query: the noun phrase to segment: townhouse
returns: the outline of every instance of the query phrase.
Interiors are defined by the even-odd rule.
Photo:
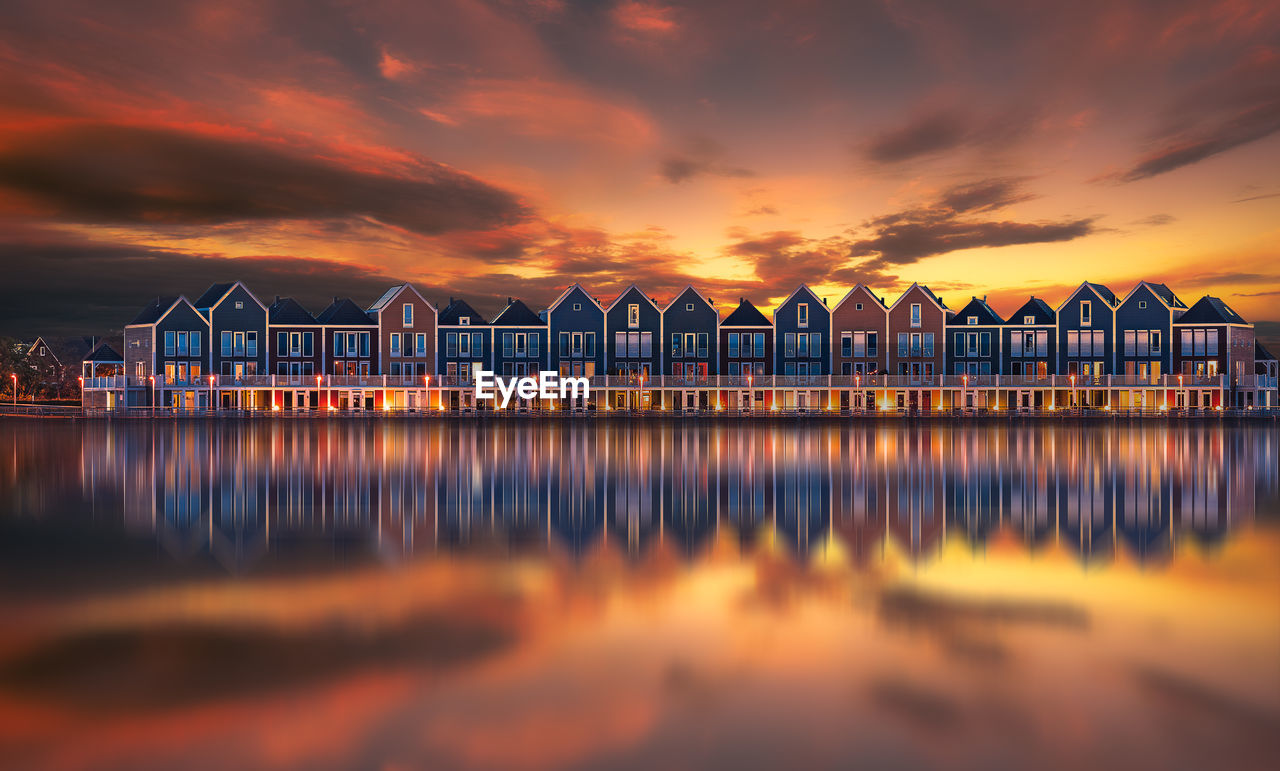
[[[440,311],[409,283],[392,286],[364,310],[352,300],[337,297],[316,317],[291,298],[279,297],[267,308],[241,282],[214,283],[194,303],[181,296],[155,298],[125,328],[122,357],[109,349],[83,358],[85,406],[96,408],[160,407],[172,409],[437,411],[478,408],[471,383],[480,368],[511,378],[549,369],[566,376],[592,378],[592,394],[564,406],[576,410],[768,411],[903,411],[1041,409],[1145,410],[1247,408],[1277,403],[1275,363],[1256,340],[1253,327],[1220,299],[1206,296],[1188,309],[1168,286],[1143,280],[1120,301],[1107,287],[1085,281],[1056,308],[1032,296],[1006,320],[983,297],[953,313],[928,287],[914,283],[890,306],[867,285],[853,286],[832,309],[809,286],[799,286],[767,317],[745,298],[723,320],[711,299],[688,285],[663,307],[633,284],[606,306],[574,283],[541,313],[512,297],[491,322],[457,297]],[[559,407],[530,400],[517,409]]]

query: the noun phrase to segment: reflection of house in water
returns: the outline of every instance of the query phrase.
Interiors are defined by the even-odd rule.
[[[1088,561],[1111,558],[1118,548],[1144,562],[1168,560],[1183,533],[1208,546],[1253,516],[1259,498],[1277,499],[1277,437],[1271,432],[1178,423],[1141,427],[877,425],[829,423],[733,426],[716,423],[477,423],[445,421],[426,425],[393,421],[229,423],[205,422],[150,423],[84,433],[81,468],[96,496],[116,488],[128,524],[153,533],[175,557],[207,552],[236,569],[273,551],[313,541],[399,559],[444,548],[473,549],[494,545],[509,553],[560,548],[576,556],[605,547],[642,559],[655,540],[691,558],[705,553],[723,526],[748,550],[769,527],[780,545],[802,559],[833,536],[858,564],[877,557],[889,541],[915,560],[929,558],[949,535],[980,549],[999,532],[1013,534],[1029,548],[1056,541]]]

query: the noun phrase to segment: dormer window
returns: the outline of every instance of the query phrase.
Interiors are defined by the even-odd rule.
[[[640,306],[637,304],[629,304],[627,309],[628,311],[628,327],[633,329],[638,328],[640,319],[639,314]]]
[[[1082,326],[1091,326],[1091,301],[1081,301],[1080,306],[1080,322]]]
[[[1024,325],[1035,325],[1035,317],[1028,315],[1029,316],[1024,316],[1023,321]]]
[[[920,327],[922,323],[921,320],[921,304],[912,304],[910,308],[911,316],[911,327]]]
[[[971,317],[967,317],[967,325],[977,325],[978,321],[977,317],[969,316]]]
[[[809,321],[808,304],[806,303],[800,303],[797,307],[797,322],[799,327],[804,328],[808,326]]]

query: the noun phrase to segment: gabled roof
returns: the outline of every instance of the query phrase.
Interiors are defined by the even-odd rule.
[[[486,320],[467,303],[463,300],[451,298],[449,305],[439,313],[437,322],[439,326],[460,325],[465,317],[469,326],[482,326],[487,324]]]
[[[1008,318],[1005,324],[1020,325],[1024,316],[1034,316],[1036,324],[1053,324],[1056,317],[1056,312],[1041,299],[1033,296]]]
[[[691,291],[709,307],[715,310],[714,303],[697,289],[690,284],[677,293],[666,305],[661,308],[663,315],[670,309],[687,293]]]
[[[1262,344],[1255,339],[1255,360],[1270,361],[1275,361],[1276,357],[1271,354]]]
[[[153,324],[157,321],[171,308],[177,303],[179,296],[163,296],[158,297],[143,308],[128,325],[140,325]]]
[[[1173,292],[1166,284],[1149,282],[1142,280],[1136,284],[1119,304],[1122,305],[1127,302],[1138,290],[1144,287],[1148,288],[1163,304],[1170,308],[1186,308],[1186,306]]]
[[[213,283],[193,304],[199,310],[203,310],[211,308],[229,292],[238,282],[228,282],[224,283]]]
[[[294,325],[301,326],[318,324],[317,319],[294,299],[286,297],[287,298],[279,298],[270,306],[269,311],[268,323],[279,325]]]
[[[941,298],[936,295],[926,286],[914,283],[890,306],[890,310],[894,308],[905,298],[911,293],[912,289],[918,288],[923,291],[930,300],[940,309],[947,313],[951,313],[950,309],[942,302]]]
[[[773,323],[748,300],[740,297],[740,305],[721,322],[721,327],[772,327]]]
[[[122,356],[109,345],[105,343],[101,343],[82,359],[83,362],[94,362],[121,363],[124,361]]]
[[[335,298],[332,303],[315,318],[323,325],[339,326],[372,325],[377,323],[367,313],[360,309],[358,305],[348,298]]]
[[[1218,298],[1206,295],[1194,304],[1174,322],[1178,324],[1245,324],[1249,323]]]
[[[437,312],[436,307],[422,296],[411,283],[404,283],[391,287],[368,308],[369,312],[380,313],[391,302],[405,290],[412,291],[421,300],[431,308],[433,312]]]
[[[856,293],[868,295],[872,298],[879,304],[881,308],[887,311],[888,307],[882,298],[876,295],[869,287],[864,284],[859,283],[850,289],[842,299],[836,303],[832,310],[834,311],[838,309]]]
[[[946,323],[953,325],[968,325],[968,317],[977,317],[976,325],[1001,325],[1006,322],[982,299],[974,297]]]
[[[604,308],[600,304],[581,284],[576,282],[566,288],[546,310],[549,312],[553,311],[576,289],[581,291],[584,296],[600,310],[603,312]]]
[[[546,322],[530,309],[520,300],[514,298],[489,324],[493,326],[545,326]]]
[[[622,299],[634,290],[650,305],[661,313],[661,309],[658,304],[634,283],[632,283],[615,298],[605,309],[610,312]]]
[[[786,305],[798,294],[802,291],[812,297],[816,304],[820,304],[823,309],[827,310],[826,305],[822,301],[807,285],[802,283],[780,303],[774,309],[775,318],[778,309],[780,309]]]
[[[1107,286],[1087,281],[1085,281],[1069,294],[1065,300],[1058,306],[1057,311],[1059,312],[1084,288],[1088,288],[1107,303],[1109,308],[1113,310],[1119,304],[1116,295]]]

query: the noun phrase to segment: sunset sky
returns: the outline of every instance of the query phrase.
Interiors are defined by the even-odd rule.
[[[19,2],[7,4],[0,30],[0,335],[119,330],[151,296],[182,293],[194,299],[212,281],[242,279],[265,301],[290,294],[318,312],[332,295],[348,295],[366,307],[393,281],[412,280],[434,302],[462,296],[489,316],[515,295],[540,308],[575,280],[606,302],[633,281],[663,303],[692,282],[725,309],[743,295],[767,307],[805,281],[833,304],[856,282],[866,282],[891,301],[914,280],[930,285],[954,309],[982,294],[1007,315],[1032,293],[1056,306],[1082,279],[1103,282],[1122,295],[1139,279],[1167,281],[1188,305],[1207,292],[1222,297],[1270,338],[1280,323],[1280,5],[1273,2],[1095,1],[689,3],[436,0],[425,2]]]

